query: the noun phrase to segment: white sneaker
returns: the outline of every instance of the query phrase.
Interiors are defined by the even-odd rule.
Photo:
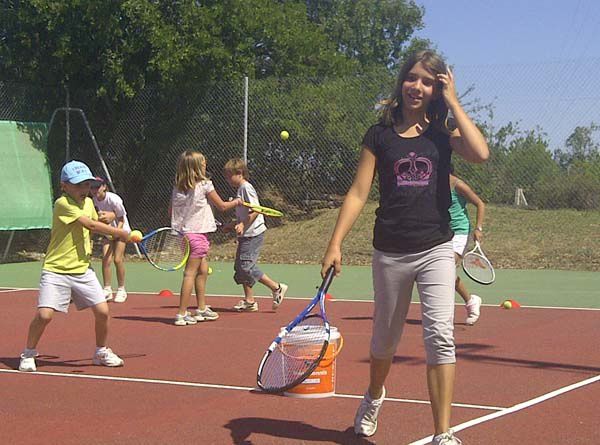
[[[479,296],[475,295],[471,295],[469,302],[465,305],[467,313],[466,324],[469,325],[474,325],[478,320],[480,316],[480,311],[482,300]]]
[[[124,361],[109,348],[105,348],[102,350],[96,352],[93,358],[93,363],[96,365],[100,365],[110,367],[118,367],[124,365]]]
[[[127,297],[127,293],[125,289],[123,288],[119,288],[116,293],[114,300],[115,303],[123,303],[126,301]]]
[[[448,432],[438,435],[433,438],[432,445],[461,445],[462,441],[456,437],[454,435],[452,430],[449,430]]]
[[[240,300],[238,304],[236,304],[233,308],[239,312],[254,312],[258,311],[258,303],[259,302],[255,301],[251,303],[243,299],[244,300]]]
[[[193,316],[197,321],[213,321],[218,319],[219,318],[219,314],[214,311],[207,304],[204,310],[196,309],[196,310]]]
[[[288,285],[287,285],[283,283],[279,283],[279,288],[276,290],[272,292],[273,303],[272,304],[272,309],[275,310],[280,306],[288,289]]]
[[[184,315],[178,314],[176,316],[174,323],[176,326],[180,326],[193,325],[197,323],[197,320],[188,312],[187,311]]]
[[[110,286],[106,286],[103,290],[104,291],[104,295],[107,302],[113,300],[113,296],[112,289]]]
[[[357,435],[369,437],[375,434],[377,427],[377,418],[386,394],[385,388],[383,388],[382,396],[378,399],[372,399],[367,391],[357,411],[354,422],[354,430]]]
[[[37,370],[36,366],[35,359],[38,355],[37,351],[33,350],[28,353],[24,352],[21,354],[20,358],[19,371],[26,372],[34,372]]]

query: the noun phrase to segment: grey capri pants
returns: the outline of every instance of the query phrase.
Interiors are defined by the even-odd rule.
[[[371,345],[371,355],[377,359],[389,359],[393,357],[401,337],[410,303],[414,283],[416,282],[421,304],[423,336],[426,353],[427,365],[434,365],[455,363],[455,347],[453,334],[455,281],[456,271],[452,241],[448,241],[425,251],[417,253],[403,254],[388,253],[375,250],[373,254],[372,269],[375,301]]]

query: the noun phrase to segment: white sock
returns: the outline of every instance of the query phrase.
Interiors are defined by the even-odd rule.
[[[118,289],[119,290],[125,291],[125,287],[123,286],[119,286]]]
[[[106,346],[101,346],[103,347],[96,347],[96,354],[104,352],[107,348]]]

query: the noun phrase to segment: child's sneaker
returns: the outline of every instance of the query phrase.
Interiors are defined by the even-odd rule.
[[[102,348],[104,349],[97,350],[94,356],[93,361],[94,365],[100,365],[110,367],[116,367],[123,366],[124,361],[109,348]]]
[[[273,300],[272,309],[276,310],[282,302],[288,287],[287,285],[283,283],[279,283],[279,288],[276,290],[272,292],[272,296]]]
[[[104,295],[107,302],[113,300],[113,296],[112,289],[110,286],[106,286],[103,290],[104,291]]]
[[[258,303],[255,301],[251,303],[245,300],[240,300],[240,302],[236,305],[234,307],[237,311],[242,312],[254,312],[258,311]]]
[[[35,358],[39,355],[35,349],[33,350],[26,350],[21,354],[20,358],[19,371],[26,372],[35,372],[37,368],[36,367]]]
[[[123,288],[118,288],[118,289],[114,298],[114,302],[117,303],[124,303],[126,300],[128,295],[127,294],[126,290]]]
[[[438,435],[433,438],[432,445],[461,445],[462,441],[456,437],[454,435],[452,430],[449,430],[448,432]]]
[[[219,314],[214,311],[207,305],[204,310],[197,309],[194,314],[193,317],[198,321],[213,321],[218,319],[219,318]]]
[[[383,388],[382,396],[378,399],[372,399],[367,391],[357,411],[354,422],[354,430],[357,435],[369,437],[376,433],[377,427],[377,418],[386,394],[385,388]]]
[[[482,299],[476,295],[471,295],[469,302],[465,305],[467,312],[466,325],[474,325],[478,320],[480,316],[480,308],[482,303]]]
[[[174,323],[175,325],[180,326],[192,325],[197,323],[197,320],[188,312],[187,311],[184,315],[178,314],[176,314],[176,317]]]

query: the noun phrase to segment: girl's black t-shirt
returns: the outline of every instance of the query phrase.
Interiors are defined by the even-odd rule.
[[[431,124],[421,135],[410,138],[400,137],[392,127],[376,124],[369,128],[362,141],[362,145],[374,153],[379,180],[380,199],[374,229],[373,246],[380,251],[394,253],[412,253],[421,252],[452,239],[453,233],[449,226],[450,219],[449,210],[451,199],[449,180],[449,171],[452,150],[449,141],[449,135],[435,128]]]

